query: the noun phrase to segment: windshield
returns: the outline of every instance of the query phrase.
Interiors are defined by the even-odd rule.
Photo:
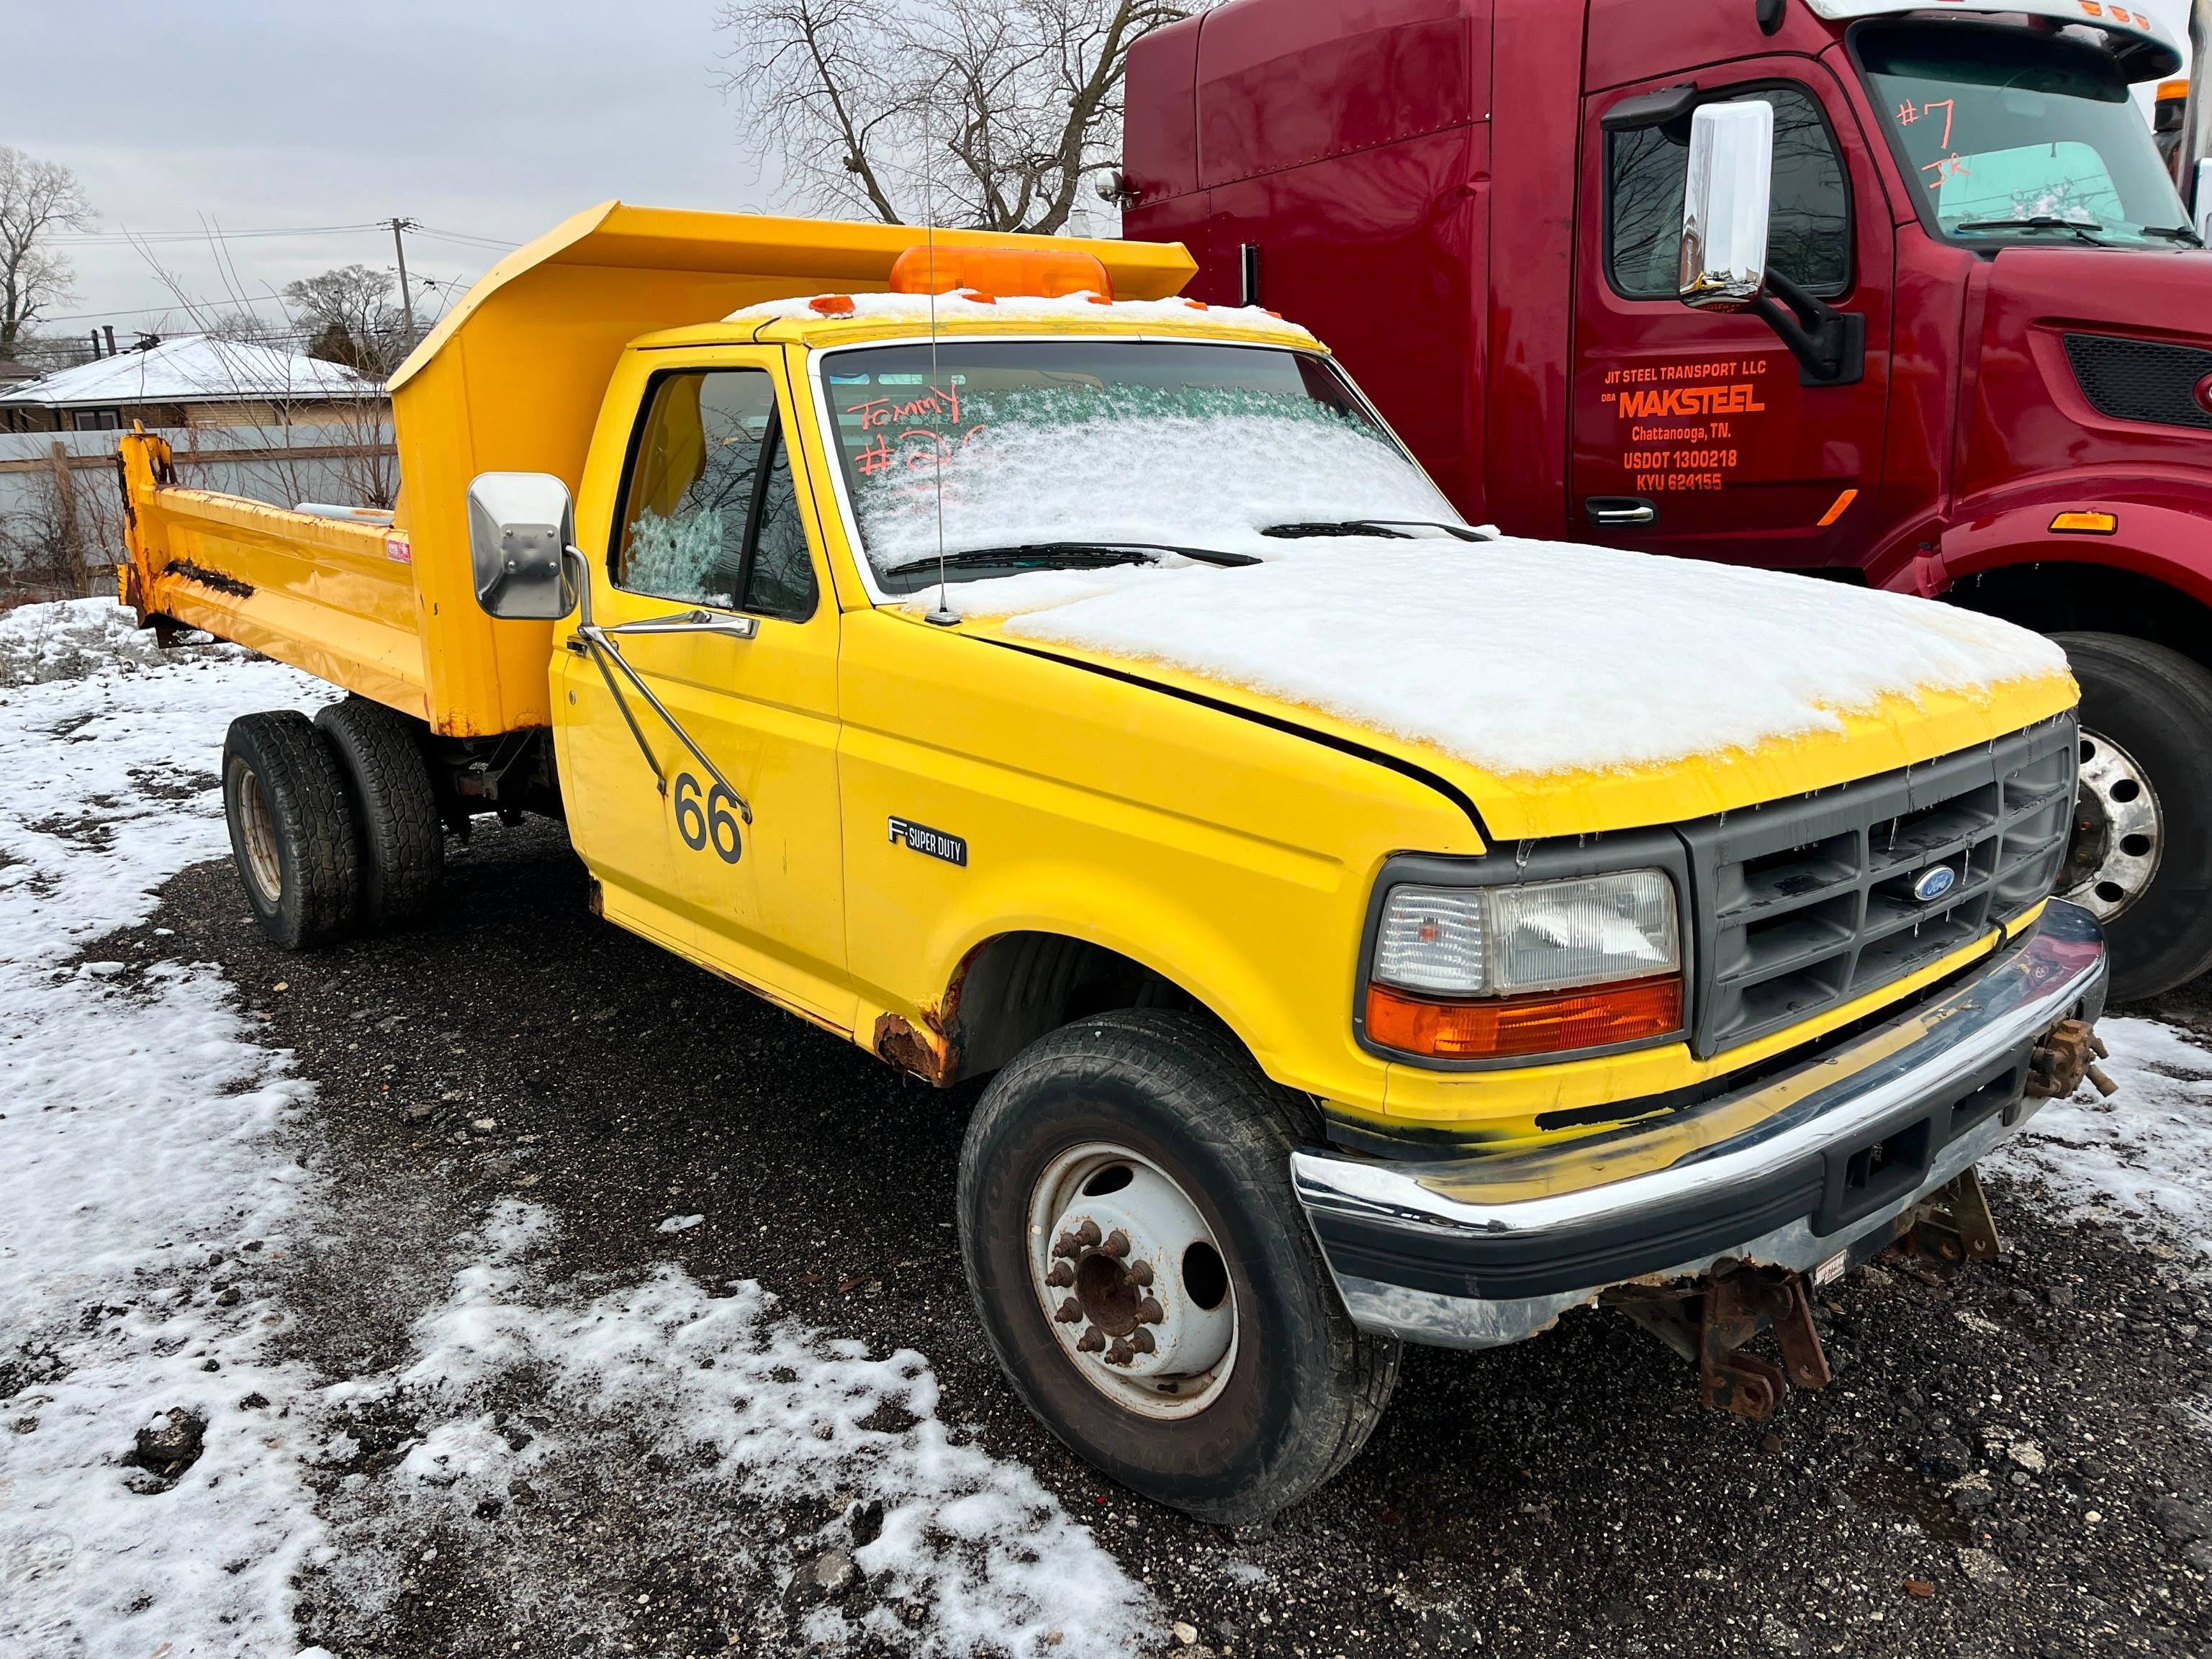
[[[1966,246],[2057,240],[2134,246],[2191,245],[2194,239],[2152,234],[2188,225],[2188,219],[2121,71],[2104,51],[2083,40],[2010,28],[1941,24],[1866,29],[1855,44],[1875,104],[1881,111],[1898,148],[1923,187],[1923,215],[1942,234]]]
[[[1458,516],[1322,355],[1261,346],[1127,339],[965,340],[913,343],[837,351],[823,359],[823,377],[861,542],[880,587],[903,595],[935,584],[941,527],[948,581],[981,580],[1087,558],[1174,559],[1177,550],[1263,557],[1287,550],[1282,535],[1328,536],[1333,527],[1381,521],[1460,524]]]

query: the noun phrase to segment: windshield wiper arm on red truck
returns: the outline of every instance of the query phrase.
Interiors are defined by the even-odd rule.
[[[927,573],[942,566],[948,569],[1031,563],[1042,568],[1082,568],[1157,561],[1158,555],[1177,555],[1199,562],[1224,567],[1242,567],[1264,562],[1255,555],[1170,544],[1115,541],[1055,541],[970,550],[908,560],[883,571],[884,576],[893,578]]]
[[[2099,246],[2106,246],[2094,234],[2106,228],[2098,222],[2044,214],[2012,218],[1961,222],[1951,227],[1954,233],[1990,232],[2013,230],[2063,230]]]
[[[2160,227],[2146,226],[2142,228],[2139,234],[2178,242],[2184,242],[2197,247],[2206,246],[2204,240],[2194,228],[2185,226]]]

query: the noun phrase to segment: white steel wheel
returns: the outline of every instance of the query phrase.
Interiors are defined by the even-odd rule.
[[[2158,797],[2148,774],[2118,742],[2086,728],[2080,736],[2081,761],[2074,831],[2068,861],[2059,879],[2060,896],[2106,921],[2126,912],[2149,888],[2157,876],[2165,848],[2164,825]]]
[[[1124,1408],[1152,1418],[1171,1419],[1195,1416],[1214,1402],[1235,1368],[1237,1330],[1236,1296],[1220,1248],[1196,1205],[1159,1166],[1124,1147],[1094,1142],[1063,1152],[1046,1167],[1031,1192],[1027,1236],[1031,1283],[1062,1347],[1084,1379]]]

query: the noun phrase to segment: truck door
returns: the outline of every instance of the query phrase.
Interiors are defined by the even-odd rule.
[[[728,347],[702,362],[639,375],[639,414],[593,578],[593,622],[636,681],[574,640],[563,659],[563,770],[572,838],[599,880],[605,914],[819,1019],[848,1026],[851,997],[836,990],[844,961],[836,776],[836,659],[838,618],[790,463],[791,404],[779,350]]]
[[[1589,540],[1777,567],[1856,562],[1857,529],[1878,485],[1889,381],[1893,242],[1877,174],[1842,89],[1824,68],[1796,58],[1732,64],[1696,76],[1701,101],[1758,97],[1775,107],[1774,174],[1768,263],[1821,299],[1867,318],[1865,370],[1854,385],[1802,386],[1796,358],[1758,316],[1692,310],[1676,299],[1689,114],[1665,125],[1607,132],[1599,125],[1605,111],[1629,98],[1683,84],[1681,75],[1615,89],[1586,100],[1578,225],[1570,523]]]

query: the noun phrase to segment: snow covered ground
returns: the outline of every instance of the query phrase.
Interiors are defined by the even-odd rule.
[[[713,1529],[723,1511],[805,1498],[823,1518],[808,1536],[716,1534],[771,1584],[813,1572],[823,1594],[800,1597],[808,1635],[834,1644],[858,1633],[834,1595],[842,1560],[854,1562],[876,1590],[859,1622],[913,1652],[1128,1653],[1149,1600],[1023,1468],[953,1443],[936,1419],[933,1374],[910,1350],[884,1355],[786,1321],[750,1282],[707,1288],[671,1267],[632,1284],[556,1285],[541,1266],[555,1224],[541,1209],[507,1200],[453,1240],[450,1290],[415,1322],[407,1363],[378,1375],[330,1378],[272,1355],[288,1323],[285,1262],[314,1231],[331,1172],[316,1167],[313,1090],[263,1046],[219,975],[203,964],[80,960],[102,933],[144,921],[167,876],[227,851],[214,763],[228,720],[255,708],[314,706],[328,691],[294,672],[222,647],[159,655],[103,600],[0,616],[0,1653],[12,1659],[131,1654],[258,1656],[295,1653],[295,1588],[305,1571],[352,1620],[374,1626],[434,1537],[514,1555],[498,1619],[558,1620],[592,1652],[621,1647],[564,1589],[570,1545],[498,1522],[510,1486],[660,1448],[678,1464],[665,1524]],[[355,1431],[398,1413],[408,1431],[374,1481]]]

